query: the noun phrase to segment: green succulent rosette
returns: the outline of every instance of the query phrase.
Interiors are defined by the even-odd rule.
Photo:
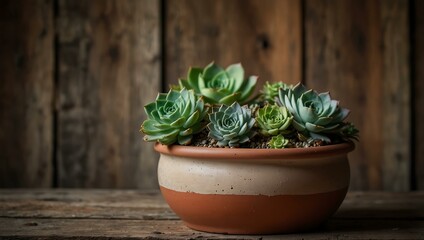
[[[359,141],[359,130],[351,123],[345,123],[341,126],[340,131],[341,137],[346,140],[350,140],[355,139],[353,140]]]
[[[157,96],[156,101],[148,104],[144,108],[148,118],[148,119],[144,121],[141,127],[141,131],[147,135],[143,138],[147,141],[157,141],[166,145],[170,145],[177,142],[181,145],[187,145],[191,143],[193,134],[200,132],[205,126],[202,122],[207,113],[207,109],[202,98],[198,98],[192,90],[181,89],[181,91],[171,90],[166,94],[165,93],[161,93]]]
[[[290,112],[293,116],[293,126],[301,133],[309,136],[314,139],[320,139],[327,142],[331,142],[329,135],[333,134],[340,135],[340,129],[343,125],[343,120],[349,115],[349,110],[345,108],[340,107],[338,101],[332,100],[329,93],[318,93],[312,89],[308,90],[304,85],[299,83],[292,88],[286,89],[280,89],[279,94],[279,100]]]
[[[187,79],[180,79],[179,82],[180,86],[188,89],[192,89],[199,95],[204,96],[205,102],[212,104],[224,104],[229,105],[235,102],[242,104],[246,103],[253,92],[257,81],[257,76],[251,76],[244,80],[244,69],[240,63],[231,65],[224,69],[212,62],[204,68],[197,68],[193,67],[189,69]]]
[[[235,102],[230,106],[223,105],[212,112],[209,116],[210,123],[208,124],[209,132],[209,136],[217,141],[219,146],[225,146],[236,147],[243,143],[248,142],[255,134],[255,132],[251,130],[255,123],[255,119],[252,117],[250,109],[242,107],[236,102]]]
[[[277,136],[273,136],[269,142],[268,141],[268,146],[269,144],[270,148],[279,149],[284,148],[289,145],[289,140],[287,139],[282,135],[275,135]]]
[[[278,82],[272,83],[266,82],[264,85],[262,90],[261,91],[261,100],[264,101],[268,102],[269,104],[273,104],[275,103],[275,99],[278,98],[279,94],[279,90],[280,88],[285,89],[291,88],[293,86],[291,85],[286,84],[283,82]]]
[[[293,118],[289,112],[286,107],[279,106],[275,105],[265,105],[265,107],[259,109],[257,112],[256,120],[260,129],[260,133],[265,136],[274,136],[280,134],[286,134],[290,133],[289,127],[291,126],[292,120]]]

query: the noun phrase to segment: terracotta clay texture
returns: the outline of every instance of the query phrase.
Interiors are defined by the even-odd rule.
[[[307,230],[318,226],[335,212],[342,202],[346,194],[349,184],[349,165],[346,154],[353,149],[354,145],[350,143],[329,146],[299,149],[227,149],[155,145],[155,149],[161,153],[158,169],[159,182],[163,196],[174,211],[189,227],[198,230],[218,233],[241,234],[261,234],[284,233]]]

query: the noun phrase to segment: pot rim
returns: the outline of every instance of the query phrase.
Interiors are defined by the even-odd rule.
[[[259,159],[263,158],[270,159],[302,158],[317,158],[327,156],[331,156],[344,155],[354,150],[355,146],[354,142],[345,142],[337,144],[316,147],[300,148],[270,149],[233,148],[213,148],[192,146],[172,145],[164,145],[160,143],[155,143],[154,149],[158,152],[162,154],[184,157],[195,158],[222,159],[230,159],[234,158],[241,159]]]

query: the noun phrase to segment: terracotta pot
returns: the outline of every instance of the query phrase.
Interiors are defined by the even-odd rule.
[[[331,216],[339,207],[345,196],[348,188],[350,175],[347,154],[355,148],[352,142],[334,145],[297,149],[245,149],[215,148],[155,145],[155,150],[161,154],[158,169],[159,184],[163,195],[170,207],[182,220],[190,228],[202,231],[218,233],[239,234],[261,234],[284,233],[307,230],[318,226]]]

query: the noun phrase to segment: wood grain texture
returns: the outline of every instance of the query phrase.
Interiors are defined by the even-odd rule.
[[[54,219],[0,218],[0,239],[53,239],[57,240],[72,239],[87,239],[91,240],[96,239],[168,239],[225,239],[229,240],[234,239],[254,240],[301,239],[310,240],[327,239],[357,239],[380,240],[385,239],[389,240],[420,239],[424,238],[424,223],[420,221],[378,220],[358,220],[354,221],[338,220],[330,220],[324,226],[309,233],[300,233],[281,235],[232,235],[205,233],[189,229],[179,220],[162,221],[144,220],[115,220],[93,219]]]
[[[145,117],[143,106],[155,98],[160,88],[160,49],[159,0],[120,1],[114,0],[77,1],[60,0],[58,6],[58,89],[59,100],[57,104],[58,120],[57,142],[58,178],[60,187],[97,187],[120,188],[156,188],[156,163],[158,156],[153,152],[152,145],[142,143],[142,136],[139,132],[140,124]]]
[[[383,182],[383,190],[406,191],[410,190],[411,158],[411,108],[410,99],[411,95],[410,60],[410,46],[408,2],[403,0],[391,0],[381,2],[381,31],[383,39],[383,57],[383,104],[384,117],[382,122],[383,132],[383,160],[382,164]]]
[[[250,1],[240,0],[233,1],[215,0],[200,1],[192,0],[166,1],[165,31],[165,65],[166,69],[165,76],[166,84],[177,83],[178,78],[186,76],[188,68],[193,64],[202,67],[212,61],[224,67],[232,63],[241,62],[246,70],[246,75],[259,75],[259,87],[266,81],[283,81],[291,83],[295,83],[301,80],[301,57],[302,53],[301,38],[301,0],[278,0]]]
[[[330,90],[334,98],[341,100],[341,105],[352,110],[348,120],[354,122],[360,131],[360,140],[355,151],[350,155],[351,165],[351,189],[408,191],[410,187],[409,183],[410,145],[410,121],[408,65],[408,40],[407,1],[401,1],[325,1],[317,1],[311,0],[305,2],[305,45],[306,81],[307,85],[320,91],[326,91]]]
[[[151,239],[341,239],[422,239],[424,235],[424,207],[424,192],[400,193],[374,192],[349,192],[338,213],[321,227],[310,232],[293,234],[260,236],[211,234],[190,230],[173,214],[158,192],[94,190],[72,190],[58,189],[56,190],[0,190],[0,239]]]
[[[413,112],[415,126],[413,126],[412,130],[414,134],[415,146],[415,170],[415,175],[414,184],[417,189],[424,190],[424,141],[422,136],[424,136],[424,94],[423,95],[424,89],[424,1],[415,0],[412,8],[410,14],[413,14],[414,24],[415,28],[413,30],[413,46],[411,46],[413,53],[413,77],[414,75],[413,84],[414,107]]]
[[[53,1],[39,0],[30,2],[24,1],[3,1],[0,10],[0,71],[1,75],[0,90],[0,187],[50,187],[52,183],[53,129],[52,125],[53,117],[52,105],[53,95]]]
[[[79,189],[31,190],[24,189],[20,190],[12,189],[14,190],[0,190],[0,217],[27,218],[55,218],[96,219],[100,218],[111,219],[165,220],[177,220],[178,218],[169,208],[159,192],[155,191],[145,192],[134,190],[83,190]],[[372,219],[381,218],[404,219],[424,218],[424,192],[411,192],[406,195],[402,193],[376,192],[349,192],[341,207],[333,217],[339,219],[362,219],[367,218]]]

